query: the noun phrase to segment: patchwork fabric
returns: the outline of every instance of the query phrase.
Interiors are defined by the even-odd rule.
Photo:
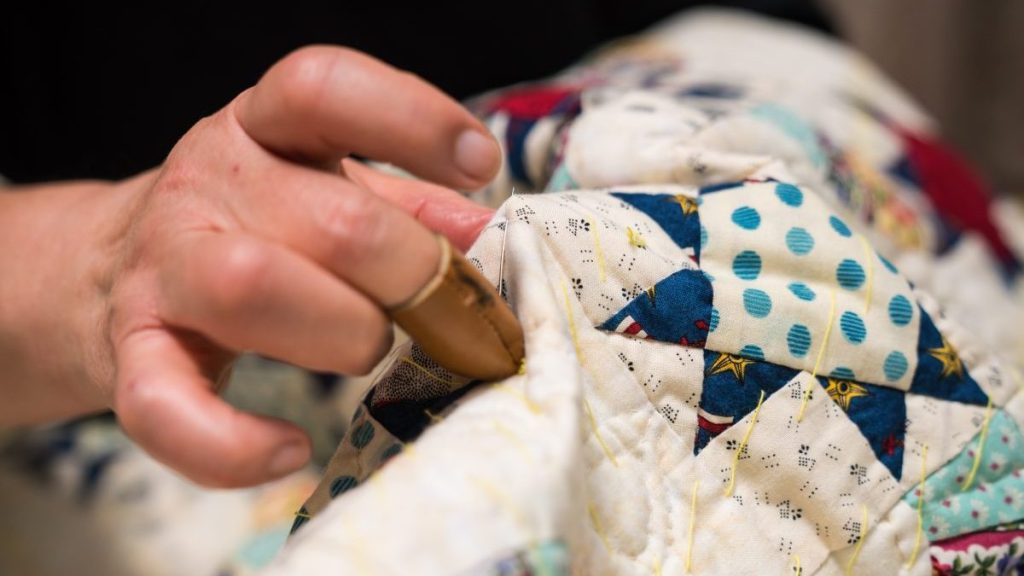
[[[708,333],[714,319],[711,303],[711,286],[706,276],[698,270],[681,270],[645,290],[625,307],[600,326],[604,329],[642,338],[652,338],[659,341],[679,344],[685,346],[703,347],[707,340]]]
[[[693,385],[704,378],[704,351],[697,348],[646,340],[623,334],[609,334],[606,343],[609,351],[614,353],[641,386],[650,402],[683,442],[692,442],[698,438],[700,421],[698,413],[701,396],[700,387]]]
[[[571,573],[569,553],[564,543],[559,541],[551,541],[537,544],[537,545],[517,552],[496,562],[489,562],[471,573],[490,576],[528,576],[532,575],[567,576]]]
[[[517,196],[508,202],[477,244],[484,251],[506,244],[505,278],[518,280],[505,291],[520,313],[533,304],[524,294],[525,284],[563,310],[562,346],[569,344],[582,375],[577,417],[587,436],[581,456],[587,490],[577,504],[588,535],[572,546],[587,551],[576,559],[598,574],[602,565],[624,573],[642,565],[672,567],[688,531],[674,518],[659,529],[642,528],[642,515],[692,509],[684,501],[685,487],[698,483],[697,500],[710,508],[696,516],[697,525],[714,525],[716,538],[727,538],[752,552],[750,569],[772,565],[782,572],[797,554],[804,567],[831,565],[859,543],[872,525],[887,526],[887,514],[916,483],[922,446],[934,447],[926,472],[943,467],[980,429],[989,397],[971,376],[971,368],[933,322],[904,278],[865,243],[842,234],[845,224],[826,210],[815,192],[778,181],[753,180],[699,193],[697,189],[598,191]],[[415,347],[401,350],[356,416],[373,419],[353,426],[329,472],[304,511],[315,517],[365,490],[383,458],[351,454],[364,426],[417,447],[431,430],[453,427],[450,420],[481,397],[503,397],[528,411],[546,411],[532,397],[551,364],[527,365],[524,385],[512,394],[482,383],[457,383],[420,357],[415,370],[395,370],[416,355]],[[855,289],[844,288],[843,253],[798,266],[771,263],[784,258],[757,242],[715,252],[715,230],[786,229],[785,212],[817,202],[827,231],[849,241],[850,260],[870,255],[876,267],[869,297],[866,271]],[[698,528],[693,559],[714,574],[746,564],[717,547]],[[769,312],[757,318],[755,304],[728,299],[751,281],[772,279]],[[888,537],[904,563],[915,536],[914,502],[899,505],[913,528]],[[632,258],[651,263],[664,277],[628,290]],[[708,236],[697,251],[670,219],[697,220]],[[802,319],[826,325],[802,341],[790,327]],[[628,477],[645,486],[652,474],[664,479],[627,498],[621,488]],[[416,379],[430,379],[415,394],[437,387],[429,399],[396,392]],[[836,301],[834,317],[802,308],[825,299]],[[791,352],[802,345],[806,356],[822,355],[827,373]],[[767,255],[755,266],[736,256],[754,248]],[[486,275],[496,282],[496,261],[475,256]],[[895,350],[907,358],[896,376],[886,362]],[[543,264],[522,267],[522,245]],[[517,432],[511,425],[497,424],[508,441]],[[528,358],[539,350],[528,332]],[[825,345],[824,329],[842,342]],[[736,517],[752,513],[748,529]],[[727,328],[732,317],[749,327]],[[726,489],[729,505],[714,504]],[[731,195],[739,206],[721,209]],[[508,450],[523,455],[529,444]],[[762,195],[773,204],[753,202]],[[877,297],[887,305],[868,305]],[[661,542],[652,550],[642,542]],[[719,516],[731,518],[723,529]]]
[[[999,526],[992,530],[979,532],[956,537],[934,543],[931,548],[933,574],[941,576],[957,576],[981,574],[1007,575],[1020,573],[1024,567],[1024,526],[1019,522]]]
[[[709,340],[709,347],[735,353],[745,348],[759,351],[767,360],[812,372],[818,363],[819,349],[825,346],[817,372],[907,390],[916,368],[916,339],[920,318],[911,304],[913,296],[907,282],[888,267],[863,238],[854,235],[846,223],[817,197],[783,181],[747,184],[703,195],[700,212],[708,234],[703,251],[702,267],[715,281],[714,292],[719,321]],[[831,337],[825,342],[825,332],[831,330]]]
[[[468,381],[446,372],[411,342],[396,349],[357,409],[319,486],[297,512],[290,541],[263,574],[859,574],[991,573],[1019,569],[1022,546],[1017,506],[1024,400],[1013,363],[1020,360],[1022,308],[1007,284],[1017,272],[983,213],[985,198],[970,190],[971,217],[956,222],[953,192],[965,179],[934,169],[942,154],[918,146],[933,129],[929,119],[853,52],[806,32],[735,13],[705,12],[684,17],[549,80],[485,95],[472,104],[505,147],[506,161],[497,183],[477,197],[500,209],[467,256],[506,298],[525,328],[528,361],[522,373],[499,383]],[[242,549],[246,575],[268,556],[279,527]]]
[[[926,532],[932,540],[941,540],[1007,523],[1024,517],[1024,449],[1024,439],[1014,421],[1000,410],[992,415],[985,437],[972,440],[966,449],[944,467],[928,477],[924,491],[923,518]],[[921,494],[919,489],[907,494],[904,499],[910,505],[916,507]],[[964,486],[973,468],[977,471],[969,486]]]
[[[698,428],[693,454],[699,453],[709,442],[756,408],[762,392],[770,396],[796,375],[797,371],[766,362],[727,353],[721,353],[704,350],[705,374],[698,415]]]
[[[316,485],[318,476],[311,468],[259,487],[231,491],[207,489],[195,485],[147,456],[122,433],[114,418],[106,416],[18,434],[0,453],[0,531],[5,535],[0,544],[0,572],[7,574],[53,574],[84,573],[116,576],[210,574],[252,575],[266,566],[285,543],[294,514]],[[282,376],[278,370],[267,370],[268,379]],[[60,541],[60,554],[54,554],[54,541]],[[249,399],[250,407],[258,401],[259,394]],[[243,372],[252,366],[249,359],[241,368]]]
[[[930,266],[959,242],[959,232],[932,207],[921,183],[889,169],[906,152],[900,130],[926,133],[929,122],[870,72],[862,85],[850,86],[832,70],[846,56],[806,38],[782,50],[740,16],[697,17],[711,30],[722,17],[733,33],[721,36],[682,23],[650,51],[623,50],[551,81],[485,97],[477,107],[508,146],[509,162],[498,184],[484,194],[500,209],[469,254],[509,301],[527,329],[526,372],[502,384],[457,382],[419,358],[420,370],[386,371],[359,413],[405,446],[386,466],[340,450],[318,492],[320,499],[273,574],[298,573],[307,568],[353,569],[354,545],[331,528],[374,534],[345,520],[372,514],[394,521],[404,502],[419,502],[447,527],[465,527],[473,543],[436,553],[402,538],[394,544],[436,573],[450,567],[493,566],[491,559],[552,539],[564,541],[573,574],[878,573],[926,574],[941,563],[941,539],[962,532],[936,532],[931,498],[918,510],[913,494],[924,475],[926,497],[942,487],[943,474],[976,461],[970,454],[982,430],[992,431],[1023,404],[1004,376],[1004,366],[965,330],[896,266],[910,252]],[[771,78],[764,69],[728,75],[744,58],[715,58],[739,46],[764,48],[789,63]],[[788,70],[803,61],[822,85],[801,86]],[[388,555],[371,547],[371,563],[400,572]],[[350,487],[352,478],[360,486],[331,499],[330,486]],[[999,316],[988,306],[975,321],[983,323]],[[536,462],[543,450],[558,451],[561,458]],[[508,194],[512,186],[547,194]],[[686,65],[671,56],[685,45]],[[961,290],[949,302],[966,301]]]

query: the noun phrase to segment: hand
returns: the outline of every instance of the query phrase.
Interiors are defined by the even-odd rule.
[[[200,483],[222,487],[256,484],[300,468],[309,459],[309,438],[294,424],[237,411],[216,396],[218,383],[238,351],[255,351],[312,369],[352,374],[367,373],[391,346],[391,325],[383,310],[410,297],[435,273],[440,252],[430,230],[442,233],[464,249],[492,215],[446,187],[383,175],[345,158],[350,153],[396,164],[427,180],[459,188],[477,188],[492,178],[501,161],[498,146],[479,123],[453,101],[419,79],[359,53],[335,47],[309,47],[293,53],[271,68],[257,85],[190,130],[175,147],[161,168],[120,184],[78,214],[78,223],[99,212],[101,224],[77,227],[75,233],[99,240],[103,256],[68,268],[91,279],[88,289],[75,289],[66,305],[84,308],[64,331],[65,341],[79,346],[61,370],[20,369],[44,381],[82,372],[95,386],[69,390],[79,412],[110,405],[129,436],[158,459]],[[51,319],[26,323],[45,337],[47,326],[61,326]]]

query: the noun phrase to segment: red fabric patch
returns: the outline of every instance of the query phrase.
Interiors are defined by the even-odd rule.
[[[491,106],[491,113],[502,111],[519,118],[536,120],[550,115],[555,108],[569,96],[579,92],[579,87],[532,87],[505,92],[495,100]]]
[[[896,126],[895,131],[901,136],[911,165],[923,190],[938,211],[946,220],[960,229],[973,231],[983,236],[999,259],[1005,262],[1015,260],[1013,255],[992,220],[990,214],[991,200],[988,186],[967,162],[937,138],[914,133]]]

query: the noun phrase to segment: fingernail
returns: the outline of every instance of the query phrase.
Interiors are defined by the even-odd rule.
[[[274,477],[279,477],[295,471],[305,465],[309,458],[309,450],[304,442],[295,442],[286,445],[282,448],[278,450],[271,460],[269,466],[269,474]]]
[[[460,170],[466,175],[475,180],[485,181],[493,177],[498,168],[501,154],[498,146],[494,139],[475,130],[466,130],[456,139],[455,152],[455,161]]]

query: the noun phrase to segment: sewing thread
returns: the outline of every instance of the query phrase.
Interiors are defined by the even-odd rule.
[[[912,567],[916,560],[920,549],[923,533],[924,516],[923,515],[923,506],[925,495],[928,445],[924,445],[922,452],[921,471],[920,478],[918,499],[916,508],[917,518],[917,526],[914,546],[906,566],[908,570]]]
[[[747,445],[753,429],[757,421],[765,396],[764,390],[761,390],[759,400],[747,429],[742,439],[733,456],[733,460],[728,484],[723,494],[727,497],[731,496],[735,483],[736,473],[740,456],[745,449]]]
[[[606,552],[610,554],[612,552],[609,544],[596,508],[592,502],[588,502],[588,513],[592,524],[604,547]]]
[[[579,344],[578,332],[571,306],[567,287],[563,281],[561,285],[563,293],[566,310],[568,325],[578,360],[582,365],[584,362],[584,355]]]
[[[965,479],[961,486],[961,490],[967,490],[973,484],[981,462],[988,433],[992,414],[993,405],[991,399],[989,399],[986,410],[981,432],[979,436],[979,440],[972,466],[968,475]]]
[[[830,292],[830,309],[828,321],[823,339],[819,349],[811,376],[811,381],[804,392],[797,418],[797,422],[801,422],[813,388],[816,383],[816,378],[821,365],[834,323],[836,304],[836,293],[834,287]]]
[[[431,372],[426,368],[408,357],[402,357],[398,360],[415,368],[429,378],[446,386],[450,385],[451,383],[439,377]]]
[[[630,245],[635,248],[646,248],[647,245],[646,242],[642,236],[638,231],[634,231],[632,227],[627,227],[626,231],[627,233],[627,238]]]
[[[509,514],[526,534],[532,534],[531,526],[524,511],[505,493],[497,486],[489,481],[482,478],[474,477],[468,478],[496,502],[502,508]],[[530,540],[536,541],[535,537],[531,535]]]
[[[617,459],[604,440],[599,431],[596,419],[589,404],[586,399],[583,399],[583,404],[592,431],[596,439],[606,456],[612,463],[616,467],[618,467]]]
[[[868,514],[866,506],[862,505],[862,521],[860,525],[859,537],[853,553],[847,563],[845,571],[846,576],[850,576],[858,558],[866,536],[868,521]]]

